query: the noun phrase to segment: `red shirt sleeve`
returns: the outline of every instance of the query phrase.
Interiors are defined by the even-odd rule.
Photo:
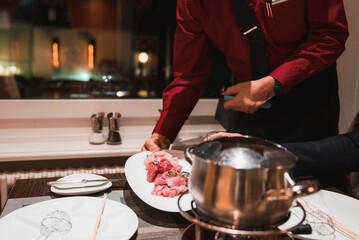
[[[175,34],[173,68],[174,79],[170,85],[163,91],[163,107],[161,115],[155,127],[153,132],[162,134],[172,141],[173,141],[196,104],[199,98],[203,93],[207,82],[210,76],[211,61],[211,57],[209,49],[209,41],[200,22],[192,14],[195,10],[191,3],[193,0],[178,0],[177,7],[177,28]]]
[[[284,63],[277,67],[270,75],[281,82],[287,92],[303,80],[319,72],[333,64],[335,62],[345,49],[345,43],[348,36],[349,35],[348,30],[346,17],[342,0],[307,0],[307,20],[308,28],[306,41],[299,45],[292,55],[285,59]]]

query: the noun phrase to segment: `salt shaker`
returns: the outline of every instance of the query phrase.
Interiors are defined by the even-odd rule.
[[[104,117],[104,113],[103,112],[99,112],[97,113],[92,115],[91,118],[91,123],[92,131],[89,138],[89,142],[92,144],[101,144],[105,143],[105,137],[102,131],[103,127],[102,122]]]
[[[117,145],[122,143],[122,140],[119,131],[119,119],[121,116],[121,114],[117,112],[112,112],[107,114],[108,121],[108,125],[109,131],[107,138],[107,144],[113,145]]]

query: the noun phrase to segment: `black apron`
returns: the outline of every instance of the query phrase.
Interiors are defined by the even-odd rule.
[[[338,134],[339,108],[338,83],[336,68],[336,63],[329,67],[318,74],[303,81],[294,88],[288,93],[282,96],[277,96],[269,100],[271,104],[271,108],[267,109],[260,109],[253,114],[249,114],[237,111],[227,110],[223,107],[224,100],[219,98],[216,114],[216,120],[229,132],[237,132],[246,135],[261,137],[277,142],[292,142],[317,140]],[[250,60],[253,79],[259,79],[268,75],[266,53],[264,43],[264,39],[253,11],[246,0],[232,0],[234,8],[238,16],[238,18],[245,32],[252,29],[256,26],[258,27],[244,36],[247,37],[250,47]]]

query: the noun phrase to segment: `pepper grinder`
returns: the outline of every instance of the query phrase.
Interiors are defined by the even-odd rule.
[[[102,123],[104,117],[104,113],[102,112],[98,112],[98,113],[91,115],[91,121],[92,133],[90,134],[89,141],[92,144],[101,144],[105,143],[105,137],[102,131],[103,128]]]
[[[113,145],[117,145],[122,143],[121,137],[119,131],[119,119],[121,116],[121,114],[117,112],[112,112],[107,114],[109,131],[107,138],[107,144]]]

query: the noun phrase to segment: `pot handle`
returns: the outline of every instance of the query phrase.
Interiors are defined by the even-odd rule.
[[[318,188],[319,185],[317,180],[311,180],[307,181],[301,181],[305,183],[300,185],[296,185],[291,188],[283,189],[268,189],[266,199],[269,201],[286,200],[293,199],[307,195],[312,194],[318,191],[319,187]]]
[[[306,181],[301,181],[304,183],[300,185],[296,185],[292,187],[293,197],[300,197],[311,194],[316,193],[319,189],[319,182],[316,180],[310,180]]]
[[[194,146],[190,146],[186,148],[184,152],[184,156],[187,161],[192,165],[193,163],[193,159],[191,153],[190,154],[191,150],[195,147]]]

